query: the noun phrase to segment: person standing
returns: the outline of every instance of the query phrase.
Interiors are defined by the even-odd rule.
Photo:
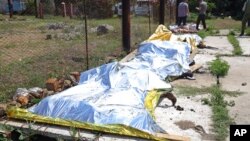
[[[244,4],[243,9],[241,9],[245,12],[244,13],[242,21],[241,33],[240,36],[244,35],[244,31],[246,27],[246,23],[250,20],[250,0],[247,0]]]
[[[187,25],[186,24],[187,17],[189,14],[189,7],[187,1],[188,0],[182,0],[180,4],[179,2],[178,9],[178,26],[180,26],[183,22],[183,26]]]
[[[198,0],[199,4],[199,5],[200,6],[195,8],[199,11],[199,13],[196,24],[196,29],[199,30],[199,26],[201,20],[202,22],[203,28],[206,29],[206,27],[207,29],[205,20],[206,18],[207,4],[206,2],[202,0]]]

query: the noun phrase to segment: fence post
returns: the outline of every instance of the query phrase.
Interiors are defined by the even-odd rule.
[[[85,40],[86,54],[86,65],[88,71],[89,68],[89,61],[88,46],[88,36],[87,21],[87,14],[86,10],[87,12],[86,7],[86,0],[84,0],[84,13],[85,17],[84,15],[85,25],[85,38],[86,42]]]
[[[160,0],[160,4],[159,13],[159,24],[164,24],[165,12],[165,0]]]
[[[69,6],[70,6],[69,9],[70,14],[69,12],[69,15],[71,19],[73,16],[73,5],[71,2]]]
[[[39,17],[38,12],[39,14],[38,7],[38,3],[37,5],[38,0],[34,0],[35,10],[35,17],[38,18]]]
[[[42,20],[44,18],[43,7],[43,3],[41,2],[39,2],[39,16]]]
[[[127,52],[128,54],[130,51],[130,0],[122,0],[122,34],[123,46],[123,50]]]
[[[64,17],[66,17],[66,7],[65,2],[60,3],[62,4],[63,16]]]

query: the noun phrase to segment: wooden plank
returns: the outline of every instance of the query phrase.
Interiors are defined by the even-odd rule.
[[[134,58],[137,52],[137,49],[136,49],[130,53],[121,60],[119,62],[123,63],[126,62],[127,62]]]
[[[160,137],[165,138],[171,141],[190,141],[190,138],[188,137],[176,135],[168,134],[157,133],[156,137],[157,136]]]
[[[20,120],[8,119],[9,120],[4,120],[0,121],[0,125],[13,127],[13,128],[22,130],[24,132],[28,133],[44,135],[50,137],[60,139],[67,139],[69,140],[75,137],[75,138],[81,137],[87,140],[93,140],[99,137],[99,133],[97,132],[92,132],[82,129],[77,129],[79,128],[73,129],[68,127],[55,125],[49,124],[45,124],[28,122]],[[144,141],[148,139],[142,139],[134,137],[125,136],[103,133],[100,137],[109,140],[113,139],[116,140],[121,140],[140,141]],[[164,138],[171,141],[190,141],[188,140],[189,138],[187,137],[167,134],[157,133],[156,136]],[[7,133],[3,130],[2,129],[0,133]],[[73,134],[73,130],[77,131],[76,132],[75,136]]]
[[[73,128],[48,124],[44,124],[28,122],[23,121],[19,120],[15,120],[9,119],[10,120],[6,120],[0,121],[0,125],[13,127],[13,128],[22,130],[24,132],[29,133],[33,133],[43,135],[54,138],[68,139],[72,139],[73,137]],[[97,133],[92,133],[88,131],[80,129],[76,129],[77,135],[76,133],[75,137],[85,137],[83,138],[92,140],[96,138],[98,136]]]
[[[191,72],[194,72],[202,67],[202,65],[200,64],[195,64],[191,66],[190,67]]]

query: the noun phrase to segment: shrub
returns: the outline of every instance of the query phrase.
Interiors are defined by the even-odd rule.
[[[210,65],[209,67],[209,71],[210,69],[211,73],[217,77],[217,82],[218,86],[220,84],[219,79],[219,77],[223,77],[226,76],[230,67],[228,63],[227,62],[217,58],[217,59],[213,61],[208,65]]]

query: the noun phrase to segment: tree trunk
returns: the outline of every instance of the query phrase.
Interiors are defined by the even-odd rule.
[[[219,85],[220,84],[219,79],[219,75],[217,75],[217,85]]]

